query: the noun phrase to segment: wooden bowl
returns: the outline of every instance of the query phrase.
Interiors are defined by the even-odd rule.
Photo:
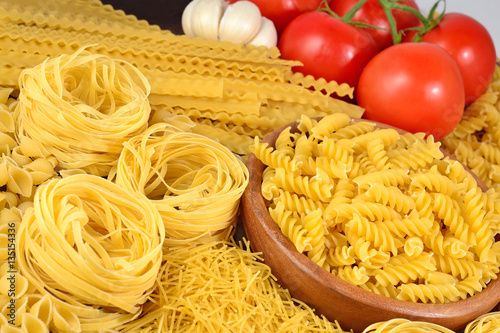
[[[462,330],[469,322],[493,309],[500,301],[500,278],[491,281],[488,286],[479,293],[464,300],[442,304],[428,304],[403,301],[379,295],[355,286],[335,276],[312,261],[304,254],[298,252],[293,244],[281,231],[278,226],[271,218],[261,193],[262,174],[264,169],[263,163],[252,153],[246,162],[250,175],[250,182],[242,197],[241,206],[242,221],[245,233],[253,251],[262,252],[262,257],[282,286],[288,289],[293,297],[304,302],[331,321],[338,321],[342,329],[347,330],[351,329],[355,332],[361,332],[371,324],[396,318],[405,318],[409,320],[430,322],[441,325],[455,331]],[[297,122],[276,130],[265,137],[263,141],[273,145],[280,132],[288,126],[292,126],[292,132],[296,130]],[[478,179],[478,183],[484,191],[488,188]],[[387,128],[385,125],[377,124],[377,126]]]

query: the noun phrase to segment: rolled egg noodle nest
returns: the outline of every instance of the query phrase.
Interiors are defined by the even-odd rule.
[[[36,150],[37,155],[46,157],[52,155],[56,157],[62,169],[80,169],[88,173],[105,177],[120,155],[123,142],[147,129],[151,109],[147,97],[150,92],[150,86],[144,75],[132,65],[124,61],[116,60],[104,55],[92,54],[83,48],[71,55],[63,55],[48,60],[33,68],[24,70],[19,79],[20,92],[18,105],[15,111],[16,135],[22,147],[29,147],[31,157]]]
[[[116,168],[116,175],[113,170],[110,174],[118,185],[132,192],[138,191],[144,194],[154,203],[161,215],[166,229],[166,245],[175,245],[189,243],[200,244],[216,240],[227,240],[231,235],[237,222],[239,200],[248,183],[249,176],[247,168],[231,151],[221,144],[202,135],[175,129],[175,127],[159,122],[147,129],[144,133],[126,142]]]
[[[98,308],[100,317],[106,310],[112,316],[119,312],[125,314],[138,313],[152,291],[162,260],[162,245],[165,237],[164,226],[158,211],[146,197],[139,193],[131,193],[103,178],[86,174],[82,174],[51,180],[39,186],[35,194],[33,207],[26,211],[18,231],[18,263],[20,273],[42,294],[49,294],[60,303],[65,303],[82,311],[84,315]]]

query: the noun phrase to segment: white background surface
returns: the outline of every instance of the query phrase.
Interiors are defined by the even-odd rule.
[[[500,55],[500,0],[446,0],[446,12],[460,12],[469,15],[481,23],[488,30],[492,37],[495,44],[497,55]],[[415,0],[421,12],[427,14],[437,0]],[[441,3],[438,8],[443,9],[443,4]]]

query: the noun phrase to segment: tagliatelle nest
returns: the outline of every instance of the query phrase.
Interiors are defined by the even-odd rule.
[[[17,138],[21,145],[27,147],[45,157],[52,155],[56,157],[62,169],[80,169],[88,173],[104,177],[115,163],[122,149],[123,142],[145,130],[148,125],[150,106],[147,97],[150,91],[150,85],[140,71],[127,62],[113,59],[106,55],[92,54],[82,49],[71,55],[63,55],[47,60],[34,68],[23,70],[19,80],[20,89],[19,102],[15,112],[16,130]]]

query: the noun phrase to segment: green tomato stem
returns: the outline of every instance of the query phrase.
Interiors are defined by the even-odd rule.
[[[342,17],[342,20],[345,22],[351,22],[353,18],[356,13],[368,0],[360,0]]]

